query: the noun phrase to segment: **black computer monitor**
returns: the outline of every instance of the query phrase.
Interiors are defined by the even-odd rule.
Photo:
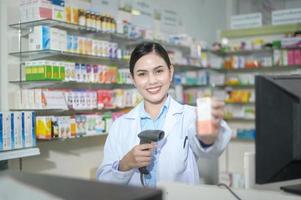
[[[296,179],[301,178],[301,75],[287,75],[285,76],[256,76],[256,141],[255,145],[256,151],[256,162],[255,167],[256,179],[256,183],[261,184]],[[300,186],[300,193],[301,191],[301,184]]]

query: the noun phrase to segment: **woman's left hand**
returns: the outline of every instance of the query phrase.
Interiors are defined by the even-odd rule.
[[[224,116],[224,102],[222,101],[217,100],[213,98],[212,101],[212,121],[211,123],[212,127],[211,132],[206,132],[200,131],[199,130],[197,134],[199,139],[204,143],[209,145],[214,143],[217,137],[220,130],[220,123]]]

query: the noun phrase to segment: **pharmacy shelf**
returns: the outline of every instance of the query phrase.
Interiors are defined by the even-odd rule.
[[[300,30],[301,29],[301,25],[300,23],[296,23],[294,24],[274,25],[268,25],[260,27],[253,28],[241,29],[228,30],[222,31],[220,37],[223,38],[229,38],[227,39],[234,38],[238,38],[251,37],[268,35],[272,35],[290,33],[295,32]]]
[[[99,134],[84,134],[78,135],[68,138],[59,138],[43,139],[37,139],[38,142],[46,142],[57,141],[61,141],[63,142],[67,140],[71,140],[85,138],[96,137],[101,136],[105,137],[109,134],[107,133],[103,133]]]
[[[238,138],[234,137],[236,138],[231,138],[231,142],[245,142],[254,143],[255,141],[255,139],[250,139]]]
[[[230,88],[233,89],[231,88],[236,89],[251,89],[255,87],[255,85],[253,84],[244,84],[246,85],[241,84],[235,85],[226,84],[222,87],[226,88]]]
[[[112,64],[116,64],[120,67],[124,66],[124,67],[128,66],[128,61],[124,59],[119,59],[104,57],[97,56],[84,54],[74,53],[64,51],[52,50],[36,50],[34,51],[29,51],[15,52],[9,53],[9,55],[14,56],[20,58],[24,61],[30,60],[47,59],[63,60],[70,59],[74,60],[77,59],[83,60],[84,59],[91,62],[98,62]]]
[[[28,148],[20,149],[5,151],[0,151],[0,161],[13,159],[27,157],[33,156],[40,155],[40,151],[39,148],[33,147],[35,148]]]
[[[27,30],[35,26],[46,25],[48,26],[60,28],[73,30],[82,31],[91,31],[96,32],[96,29],[90,28],[85,27],[87,26],[83,26],[75,24],[69,23],[62,21],[50,19],[41,19],[43,20],[38,20],[34,21],[11,24],[8,26],[15,29]]]
[[[294,70],[301,69],[301,65],[289,65],[285,66],[269,66],[265,67],[249,68],[230,69],[221,68],[219,69],[213,69],[216,71],[227,73],[237,73],[254,72],[267,72],[284,71],[290,71]]]
[[[11,24],[8,26],[14,29],[25,31],[29,32],[32,27],[37,26],[43,25],[57,28],[67,30],[67,31],[78,32],[82,35],[86,35],[91,34],[92,38],[99,37],[106,38],[110,40],[113,39],[122,39],[123,41],[127,40],[131,41],[133,39],[128,38],[126,35],[111,33],[101,31],[97,31],[97,29],[80,25],[76,24],[69,23],[62,21],[50,19],[41,19],[43,20],[38,20],[34,21],[26,22]]]
[[[202,70],[211,69],[209,68],[204,67],[200,66],[187,64],[174,64],[175,70],[177,72],[193,71]]]
[[[79,110],[71,109],[33,109],[10,109],[10,111],[20,112],[24,111],[35,112],[36,114],[36,116],[47,116],[54,115],[63,116],[67,116],[79,114],[89,114],[98,113],[111,112],[115,112],[119,111],[132,109],[134,107],[125,107],[121,108],[113,108],[95,109],[83,109]]]
[[[255,122],[255,118],[226,118],[223,120],[230,122]]]
[[[255,102],[225,102],[225,105],[231,105],[244,106],[244,105],[249,106],[255,106]]]
[[[157,42],[161,44],[161,45],[167,49],[178,49],[185,53],[187,55],[188,55],[190,51],[190,47],[188,46],[177,44],[170,43],[165,41],[157,40],[141,39],[137,39],[132,41],[131,41],[127,43],[128,48],[129,47],[133,47],[143,42]]]
[[[209,50],[205,50],[205,52],[209,52],[216,55],[221,56],[225,56],[238,55],[245,56],[257,54],[269,54],[273,53],[274,50],[292,50],[301,49],[301,47],[283,47],[279,48],[265,48],[259,49],[241,50]]]
[[[212,86],[208,84],[180,84],[184,87],[183,88],[187,89],[192,88],[211,88]]]
[[[59,89],[89,89],[93,90],[104,89],[114,89],[119,88],[117,89],[124,88],[134,88],[134,84],[123,84],[113,83],[109,84],[99,83],[88,83],[72,81],[10,81],[10,83],[19,85],[23,88],[31,89],[34,88],[40,88]]]
[[[219,50],[215,51],[213,50],[209,50],[209,52],[215,54],[219,56],[223,56],[238,55],[242,55],[246,56],[249,55],[258,54],[269,53],[269,54],[273,53],[273,49],[271,48],[264,48],[262,49],[243,50],[235,50],[237,51],[229,50]]]
[[[153,40],[149,40],[141,38],[132,38],[127,36],[127,35],[115,33],[110,33],[99,31],[98,31],[94,28],[92,28],[76,24],[69,23],[62,21],[50,19],[41,19],[43,20],[39,20],[28,22],[24,22],[20,23],[10,24],[9,27],[13,28],[13,29],[29,31],[32,27],[41,25],[45,25],[71,31],[76,31],[82,33],[80,34],[85,34],[94,33],[90,35],[92,36],[90,37],[104,37],[108,38],[108,36],[111,41],[121,42],[125,42],[127,45],[132,46],[142,42],[155,41]],[[175,48],[180,49],[186,51],[190,51],[190,47],[182,45],[173,44],[163,41],[156,41],[159,42],[164,46],[168,48]]]

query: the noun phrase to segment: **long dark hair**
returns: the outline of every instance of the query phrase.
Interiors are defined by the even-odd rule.
[[[152,52],[154,52],[158,54],[166,63],[169,69],[171,64],[167,51],[158,43],[154,42],[143,42],[145,43],[140,43],[140,44],[136,46],[131,55],[129,65],[131,75],[134,76],[134,67],[137,61],[143,56]]]

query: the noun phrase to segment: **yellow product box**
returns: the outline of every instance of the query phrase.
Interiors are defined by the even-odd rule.
[[[50,139],[52,138],[52,134],[51,130],[52,122],[51,117],[39,116],[40,117],[36,117],[36,138],[39,139]]]

